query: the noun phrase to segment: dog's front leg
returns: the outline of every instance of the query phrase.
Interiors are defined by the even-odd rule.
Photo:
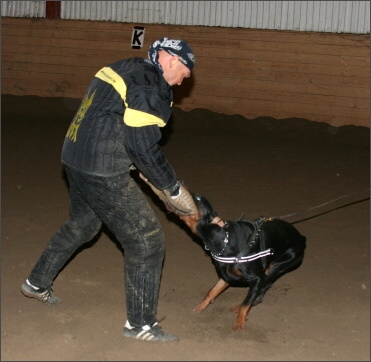
[[[230,285],[223,280],[224,279],[219,279],[219,280],[212,289],[211,288],[202,301],[197,307],[192,310],[195,312],[200,312],[207,308],[208,305],[213,302],[216,297]]]

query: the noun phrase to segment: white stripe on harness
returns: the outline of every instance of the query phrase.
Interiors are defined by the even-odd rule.
[[[273,255],[275,251],[271,248],[264,250],[258,253],[243,257],[223,257],[217,256],[211,253],[212,257],[217,261],[225,263],[240,263],[249,262],[269,255]]]

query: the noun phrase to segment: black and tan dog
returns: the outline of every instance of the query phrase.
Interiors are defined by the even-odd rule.
[[[238,314],[233,326],[233,330],[239,330],[244,328],[248,313],[253,306],[261,302],[266,292],[276,280],[284,274],[297,268],[302,262],[307,239],[298,232],[296,228],[286,221],[279,219],[266,219],[262,217],[258,219],[250,221],[239,220],[235,221],[223,221],[214,210],[206,198],[196,195],[192,195],[198,210],[198,215],[186,216],[178,215],[194,233],[202,239],[206,250],[210,252],[220,279],[206,295],[202,301],[193,311],[202,312],[223,291],[228,287],[248,287],[249,290],[246,297],[241,304],[232,307],[231,310]]]

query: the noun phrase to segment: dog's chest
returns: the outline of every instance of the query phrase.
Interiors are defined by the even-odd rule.
[[[213,258],[217,261],[222,263],[231,264],[247,263],[264,257],[273,254],[273,250],[265,248],[260,237],[261,228],[265,220],[264,218],[260,218],[252,222],[246,221],[238,221],[234,222],[228,221],[225,226],[226,234],[227,235],[224,248],[217,253],[212,253]]]

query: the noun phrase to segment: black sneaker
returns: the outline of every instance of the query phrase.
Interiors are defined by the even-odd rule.
[[[128,337],[134,338],[138,340],[154,342],[169,342],[178,341],[179,339],[177,336],[165,333],[161,329],[157,322],[151,327],[147,325],[140,328],[136,328],[131,326],[129,322],[127,321],[123,330],[123,336]]]
[[[53,293],[52,287],[46,288],[48,289],[40,288],[36,289],[26,280],[21,286],[21,290],[24,295],[31,298],[35,298],[40,301],[44,303],[51,304],[57,304],[62,302],[62,300],[58,297],[56,297]]]

